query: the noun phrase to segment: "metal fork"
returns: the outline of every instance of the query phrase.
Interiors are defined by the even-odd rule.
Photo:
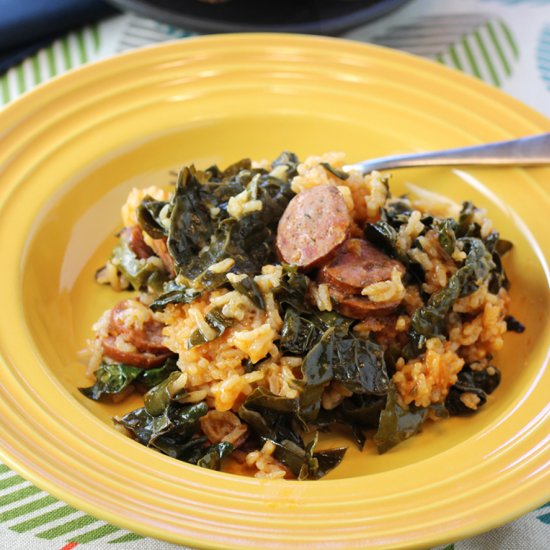
[[[550,133],[545,133],[513,140],[446,150],[381,157],[343,166],[344,171],[356,170],[365,173],[375,170],[395,169],[409,167],[481,165],[500,166],[522,165],[520,166],[550,164]]]

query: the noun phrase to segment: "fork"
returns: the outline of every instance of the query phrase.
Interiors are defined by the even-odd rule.
[[[356,163],[342,166],[344,171],[350,171],[354,170],[366,173],[376,170],[394,169],[407,167],[483,165],[496,166],[505,166],[518,165],[522,166],[546,164],[550,163],[550,133],[545,133],[513,140],[431,152],[387,156],[366,160]]]

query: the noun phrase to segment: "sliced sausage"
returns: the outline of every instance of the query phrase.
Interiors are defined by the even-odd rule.
[[[127,227],[122,230],[120,237],[123,241],[127,242],[131,250],[135,253],[138,258],[143,259],[150,257],[154,254],[153,250],[145,243],[141,229],[137,226],[130,227]]]
[[[154,252],[162,261],[166,270],[167,270],[173,278],[176,274],[174,266],[174,261],[167,248],[166,238],[163,239],[156,239],[152,240],[152,247]]]
[[[391,302],[373,302],[368,297],[346,292],[339,288],[329,283],[324,277],[322,269],[318,275],[317,281],[321,284],[323,283],[327,284],[331,298],[334,302],[336,310],[343,315],[355,319],[364,319],[369,316],[383,316],[391,314],[400,303],[399,301]]]
[[[322,277],[329,284],[336,287],[342,291],[351,294],[360,294],[362,289],[371,284],[389,280],[393,269],[397,268],[401,273],[405,273],[405,268],[401,262],[391,258],[379,250],[371,243],[362,239],[348,239],[338,250],[334,258],[322,268]]]
[[[104,355],[118,362],[143,368],[150,368],[159,366],[174,353],[171,352],[158,354],[154,354],[149,352],[135,351],[126,351],[119,349],[116,345],[116,337],[112,336],[108,336],[102,340],[102,347]]]
[[[279,222],[276,243],[280,258],[285,263],[292,264],[305,269],[315,267],[327,260],[348,237],[352,223],[352,219],[341,192],[333,185],[320,185],[301,192],[290,201]]]
[[[155,354],[162,354],[171,353],[169,349],[163,344],[162,330],[164,325],[158,321],[152,320],[144,322],[142,328],[128,327],[124,322],[124,311],[131,308],[131,300],[124,300],[112,308],[109,323],[108,331],[110,336],[124,335],[124,339],[135,346],[139,352],[149,352]]]

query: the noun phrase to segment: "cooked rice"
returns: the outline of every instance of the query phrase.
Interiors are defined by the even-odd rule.
[[[237,219],[239,219],[252,212],[262,210],[264,204],[259,200],[253,200],[248,189],[243,191],[239,194],[230,198],[228,202],[227,209],[229,214]]]
[[[426,344],[426,352],[407,363],[402,357],[396,363],[397,372],[393,375],[393,380],[403,401],[407,405],[413,402],[418,406],[427,407],[433,403],[441,403],[447,395],[450,387],[457,381],[457,375],[464,365],[464,360],[451,350],[450,344],[437,338],[430,338]]]
[[[403,285],[400,271],[397,267],[393,267],[390,280],[371,284],[364,288],[361,292],[362,296],[367,296],[372,302],[400,302],[405,297],[406,291]]]
[[[275,450],[275,445],[269,439],[263,446],[261,450],[248,453],[245,460],[247,465],[251,467],[255,467],[257,471],[254,476],[258,478],[279,479],[284,478],[287,473],[286,468],[272,456]]]
[[[328,286],[327,284],[311,284],[311,292],[313,300],[315,304],[320,311],[332,311],[333,308]]]
[[[341,168],[344,164],[345,155],[341,153],[328,153],[321,156],[313,156],[309,157],[297,167],[298,174],[292,181],[291,188],[295,193],[320,185],[329,184],[338,187],[342,193],[348,207],[352,213],[354,220],[359,223],[378,220],[380,216],[380,211],[389,194],[387,177],[375,171],[367,175],[362,175],[358,172],[349,172],[347,179],[341,179],[323,167],[321,163],[327,163],[336,168]],[[349,193],[343,190],[348,189]]]
[[[213,273],[219,274],[226,273],[234,266],[235,262],[234,258],[227,258],[216,263],[209,266],[208,270]]]

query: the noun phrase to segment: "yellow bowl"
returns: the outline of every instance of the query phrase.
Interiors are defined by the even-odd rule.
[[[549,328],[548,255],[549,169],[428,169],[396,172],[391,185],[399,193],[406,181],[484,206],[503,236],[516,244],[506,263],[512,285],[512,313],[528,326],[524,335],[507,334],[505,351],[496,358],[504,380],[483,410],[470,419],[455,418],[426,427],[423,433],[379,457],[369,443],[363,454],[351,448],[343,464],[320,482],[266,481],[209,471],[170,459],[129,440],[111,428],[110,417],[135,406],[135,401],[111,407],[87,401],[76,389],[89,383],[76,357],[99,314],[121,296],[94,283],[92,274],[107,256],[119,223],[119,209],[131,186],[167,182],[168,172],[184,163],[224,165],[241,157],[272,158],[285,148],[304,155],[337,150],[347,152],[349,160],[406,151],[429,150],[505,139],[550,130],[549,120],[494,89],[434,63],[381,48],[339,40],[296,36],[251,34],[204,37],[138,51],[78,70],[33,91],[0,113],[0,241],[2,245],[0,343],[0,438],[2,459],[45,490],[95,516],[140,533],[198,547],[243,548],[327,548],[424,546],[459,539],[509,520],[542,502],[548,495],[548,370]]]

